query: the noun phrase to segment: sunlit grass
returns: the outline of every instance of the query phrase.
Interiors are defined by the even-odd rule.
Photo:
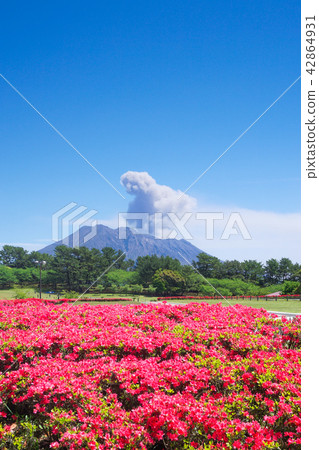
[[[194,302],[205,302],[211,304],[216,304],[221,302],[223,306],[227,306],[239,304],[249,306],[255,308],[262,308],[271,311],[301,313],[301,301],[297,300],[285,300],[281,299],[275,300],[268,300],[262,299],[258,300],[252,296],[252,300],[246,299],[218,300],[186,299],[168,300],[168,303],[173,304],[186,304]],[[107,293],[98,295],[86,294],[76,303],[79,304],[88,303],[93,305],[102,304],[133,304],[155,302],[157,301],[157,297],[148,297],[141,295],[136,295],[112,293]],[[15,298],[16,289],[9,289],[7,290],[0,290],[0,299],[11,299]],[[129,298],[134,300],[132,301],[107,301],[109,302],[98,301],[103,298]],[[24,289],[28,292],[28,297],[38,297],[38,293],[35,289],[29,288]],[[43,292],[42,297],[49,299],[57,299],[57,294],[48,294]],[[85,302],[85,298],[96,298],[96,301]]]

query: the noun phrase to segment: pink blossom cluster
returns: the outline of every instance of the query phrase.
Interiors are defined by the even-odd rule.
[[[115,302],[113,301],[119,302],[123,302],[127,301],[131,302],[134,300],[131,298],[114,297],[98,298],[85,298],[79,297],[81,298],[68,299],[64,298],[58,299],[43,299],[43,303],[47,304],[52,303],[50,304],[72,303],[81,301],[90,302]],[[33,298],[29,298],[31,299],[20,299],[4,300],[0,300],[3,304],[14,304],[23,303],[27,300],[29,301],[32,300],[37,301],[40,299]]]
[[[15,442],[20,442],[20,448],[29,448],[26,435],[27,423],[33,426],[32,437],[36,439],[40,448],[75,449],[167,449],[171,450],[194,449],[300,449],[300,317],[292,321],[277,318],[263,310],[237,305],[236,308],[204,303],[193,303],[186,305],[155,304],[133,305],[59,305],[33,299],[13,302],[0,301],[0,439],[6,449]]]

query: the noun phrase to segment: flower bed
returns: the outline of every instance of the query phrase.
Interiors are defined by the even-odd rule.
[[[0,398],[0,438],[4,448],[117,449],[191,450],[196,449],[300,449],[300,318],[293,321],[279,320],[265,311],[239,305],[235,308],[201,303],[176,306],[165,304],[131,305],[90,305],[72,306],[31,299],[26,301],[0,301]]]
[[[123,302],[128,301],[130,302],[135,301],[131,298],[123,298],[119,297],[113,298],[82,298],[82,297],[78,299],[63,299],[65,298],[57,299],[44,299],[42,300],[44,304],[58,304],[65,303],[86,302],[112,302],[110,301]],[[38,301],[39,299],[34,298],[32,299],[20,299],[4,300],[0,300],[3,304],[19,304],[24,303],[27,301],[33,300],[34,301]]]

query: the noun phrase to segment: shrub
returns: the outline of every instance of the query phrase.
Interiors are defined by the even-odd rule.
[[[34,448],[124,450],[166,449],[171,450],[246,449],[256,450],[269,449],[300,450],[300,318],[290,321],[276,318],[264,310],[237,305],[236,308],[202,303],[174,306],[168,304],[138,305],[84,305],[68,308],[68,304],[57,305],[57,301],[27,300],[0,301],[1,347],[0,420],[1,448],[33,448],[33,438],[39,446]]]
[[[30,297],[30,290],[26,289],[15,289],[13,295],[14,298],[17,299],[25,299],[29,297]]]
[[[301,292],[301,286],[300,282],[296,281],[286,281],[283,286],[282,290],[282,294],[300,294]]]

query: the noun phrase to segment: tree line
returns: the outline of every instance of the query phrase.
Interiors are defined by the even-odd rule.
[[[170,294],[201,293],[207,295],[214,295],[214,290],[209,283],[216,287],[224,295],[259,295],[274,290],[288,290],[299,293],[300,285],[301,266],[297,263],[293,263],[289,258],[275,259],[270,259],[264,264],[255,260],[246,260],[242,262],[235,260],[222,261],[205,253],[200,253],[192,263],[192,267],[188,265],[183,265],[176,259],[166,256],[159,257],[155,255],[138,257],[136,261],[126,260],[123,252],[106,247],[101,250],[84,248],[71,248],[64,246],[56,247],[54,256],[34,251],[30,253],[21,247],[5,245],[0,252],[0,288],[9,288],[16,285],[23,286],[35,286],[39,284],[39,265],[40,261],[47,261],[42,271],[42,281],[45,288],[56,292],[67,291],[82,292],[92,286],[91,291],[122,293]]]
[[[200,253],[197,258],[197,262],[193,262],[194,266],[204,277],[220,279],[226,278],[231,279],[236,278],[262,285],[282,283],[286,281],[300,281],[301,271],[301,266],[297,263],[294,264],[289,258],[282,258],[278,260],[274,258],[267,260],[265,264],[262,263],[255,260],[246,260],[242,262],[235,260],[230,260],[222,261],[215,257],[208,255],[205,253]]]

